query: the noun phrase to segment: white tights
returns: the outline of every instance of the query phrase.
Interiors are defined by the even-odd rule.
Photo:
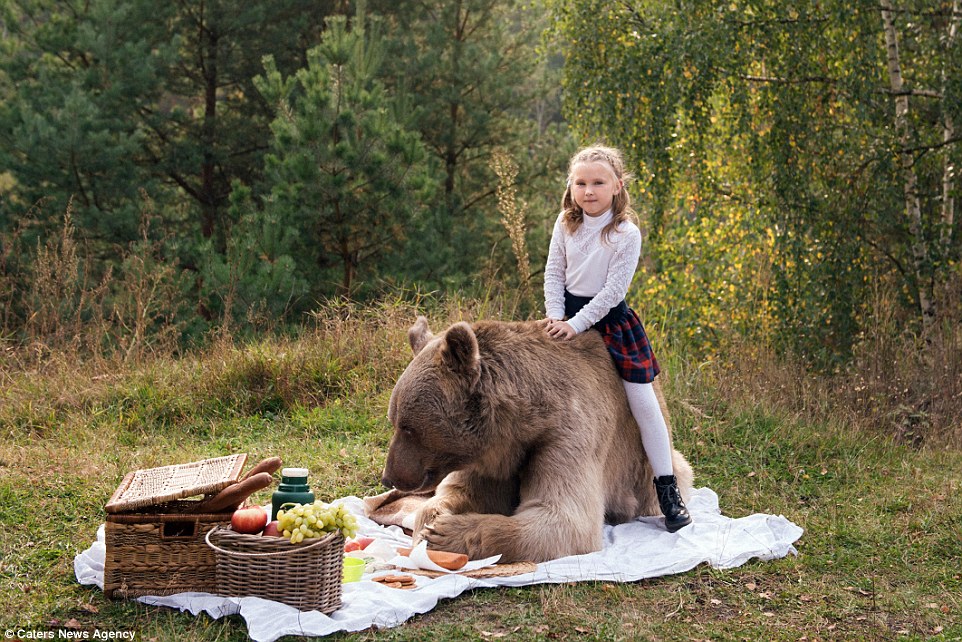
[[[655,477],[673,474],[670,439],[667,426],[651,383],[634,383],[622,380],[627,394],[629,405],[633,415],[639,427],[644,449],[651,465]]]

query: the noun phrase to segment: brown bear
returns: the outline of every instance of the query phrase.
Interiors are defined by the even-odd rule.
[[[542,561],[601,550],[604,523],[620,524],[642,515],[661,515],[638,428],[629,409],[622,383],[598,332],[588,331],[567,342],[549,338],[537,322],[519,323],[498,322],[456,323],[438,336],[431,334],[424,316],[407,332],[415,356],[396,383],[390,399],[388,416],[395,428],[382,478],[385,486],[412,493],[436,492],[416,514],[414,540],[426,539],[430,548],[467,554],[472,560],[500,554],[502,561]],[[694,474],[682,454],[673,451],[673,467],[683,499],[689,499]],[[667,419],[663,396],[655,381],[658,398]]]

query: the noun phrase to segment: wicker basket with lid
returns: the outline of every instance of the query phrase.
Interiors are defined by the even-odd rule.
[[[184,499],[196,495],[213,494],[237,482],[247,458],[247,454],[236,454],[190,463],[135,471],[127,474],[106,505],[104,591],[108,597],[136,597],[146,595],[165,595],[189,591],[212,592],[216,590],[216,558],[205,542],[205,534],[215,527],[229,525],[234,510],[217,513],[195,513],[198,502]]]

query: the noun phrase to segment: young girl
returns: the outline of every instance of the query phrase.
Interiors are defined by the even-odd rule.
[[[669,433],[652,385],[659,369],[641,322],[624,300],[640,256],[641,236],[625,185],[624,164],[619,150],[601,146],[593,146],[581,150],[570,160],[568,180],[562,203],[563,210],[555,223],[545,270],[544,285],[546,315],[545,328],[550,337],[566,340],[592,327],[600,332],[622,378],[631,410],[639,427],[644,448],[655,475],[654,482],[667,529],[673,532],[691,523],[691,518],[681,498],[673,472]]]

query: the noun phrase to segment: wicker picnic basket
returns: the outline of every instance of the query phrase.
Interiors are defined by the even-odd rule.
[[[183,499],[195,495],[215,493],[236,482],[247,458],[245,453],[185,464],[140,470],[127,474],[105,507],[106,512],[105,535],[104,592],[110,598],[128,598],[149,595],[165,595],[189,591],[214,592],[216,588],[216,558],[205,542],[205,534],[216,526],[229,526],[233,510],[217,513],[195,513],[198,502]]]
[[[216,557],[217,594],[235,597],[254,596],[283,603],[304,611],[318,611],[328,614],[341,607],[344,539],[340,531],[334,531],[321,538],[308,539],[294,545],[287,538],[242,534],[226,528],[213,528],[205,535],[206,542]]]

